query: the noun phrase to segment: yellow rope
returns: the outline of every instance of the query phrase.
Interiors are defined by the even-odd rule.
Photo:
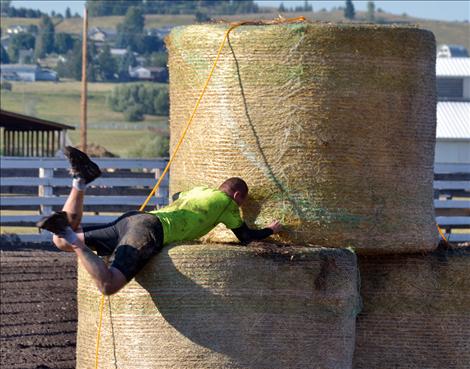
[[[443,239],[445,243],[446,244],[448,245],[449,243],[446,237],[445,238],[445,234],[442,230],[436,222],[436,225],[439,233]]]
[[[284,19],[282,18],[270,21],[247,21],[232,23],[225,33],[217,54],[207,79],[198,98],[194,108],[182,133],[165,168],[156,184],[142,205],[139,210],[143,211],[154,194],[159,187],[170,167],[187,133],[202,99],[206,91],[221,54],[226,41],[231,31],[236,28],[242,25],[258,25],[275,24],[305,21],[305,17],[303,17]]]
[[[99,321],[97,335],[96,344],[95,363],[95,369],[98,369],[99,351],[100,338],[101,334],[102,318],[103,314],[104,306],[105,295],[103,294],[102,293],[99,310],[100,311],[99,316]]]
[[[192,123],[193,119],[206,91],[218,62],[226,41],[231,31],[236,28],[243,25],[262,25],[288,23],[299,22],[305,21],[305,17],[298,17],[285,19],[281,18],[270,21],[247,21],[232,23],[225,33],[217,54],[207,79],[196,102],[195,106],[181,135],[174,149],[164,170],[160,176],[156,184],[144,202],[139,209],[139,211],[143,211],[152,197],[158,189],[161,184],[173,161]],[[103,313],[104,307],[104,295],[101,296],[100,306],[99,323],[96,342],[95,369],[98,369],[99,347]],[[436,224],[438,231],[445,242],[448,243],[448,242],[441,228]]]
[[[144,202],[139,209],[139,211],[143,211],[152,197],[159,187],[170,167],[187,133],[202,99],[206,91],[221,54],[226,41],[230,32],[234,29],[242,25],[262,25],[275,24],[299,22],[305,21],[305,17],[298,17],[296,18],[289,18],[287,19],[281,18],[270,21],[247,21],[232,23],[225,33],[217,54],[207,79],[199,96],[192,112],[178,142],[175,147],[164,170],[161,175],[156,184]],[[100,306],[99,321],[96,343],[95,365],[95,369],[98,369],[99,347],[103,312],[105,295],[103,294],[101,298]]]

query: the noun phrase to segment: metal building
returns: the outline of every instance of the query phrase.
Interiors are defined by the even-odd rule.
[[[436,60],[436,73],[438,98],[437,109],[437,121],[436,144],[435,162],[440,163],[470,163],[470,57],[438,57]]]

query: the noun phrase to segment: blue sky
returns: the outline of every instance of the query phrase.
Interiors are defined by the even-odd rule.
[[[377,8],[381,8],[385,11],[396,14],[406,13],[411,16],[421,18],[451,21],[457,20],[462,21],[470,19],[470,0],[426,1],[400,0],[389,0],[387,1],[374,1]],[[66,7],[70,7],[73,13],[77,12],[82,13],[85,1],[79,0],[60,1],[26,0],[14,0],[11,5],[18,6],[29,7],[42,10],[49,13],[53,10],[64,14]],[[319,10],[323,8],[330,9],[335,6],[344,6],[345,1],[322,1],[312,0],[308,2],[314,7],[314,11]],[[305,1],[291,1],[257,0],[256,2],[261,5],[278,6],[282,2],[287,6],[292,6],[303,5]],[[367,5],[367,1],[354,0],[355,10],[366,10]]]

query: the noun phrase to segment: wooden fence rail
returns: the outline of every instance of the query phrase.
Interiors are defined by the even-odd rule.
[[[1,211],[0,226],[33,227],[40,218],[62,208],[71,185],[71,179],[67,172],[68,162],[63,158],[2,157],[0,161],[1,175]],[[82,224],[100,224],[109,222],[115,219],[120,212],[138,209],[152,189],[168,161],[163,158],[149,160],[145,159],[136,159],[104,158],[94,159],[103,171],[103,175],[92,183],[87,190],[84,205],[85,211],[94,213],[92,215],[85,213]],[[148,209],[167,205],[169,196],[168,189],[168,178],[166,178],[157,192],[148,205]],[[42,242],[50,239],[50,234],[46,232],[39,234],[28,234],[18,233],[19,240],[27,242]]]
[[[460,164],[436,163],[434,167],[434,201],[436,217],[436,221],[442,229],[446,231],[446,237],[451,242],[470,242],[470,164]]]
[[[1,157],[0,161],[1,175],[1,226],[31,227],[43,216],[61,208],[64,203],[72,181],[66,171],[68,167],[67,159],[57,158]],[[95,215],[84,215],[83,224],[97,224],[106,223],[115,219],[117,214],[109,215],[109,212],[119,212],[136,209],[142,204],[166,164],[166,159],[132,159],[106,158],[95,160],[104,172],[87,190],[85,201],[85,210]],[[449,240],[455,242],[463,242],[470,241],[470,164],[454,164],[436,163],[434,185],[436,221],[447,233]],[[168,203],[168,178],[166,178],[161,187],[149,204],[149,208],[163,206]],[[50,234],[20,234],[20,239],[24,241],[42,241],[50,238]],[[13,214],[19,210],[23,210],[21,214]]]

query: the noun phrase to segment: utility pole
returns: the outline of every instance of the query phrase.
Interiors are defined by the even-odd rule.
[[[85,5],[84,10],[83,26],[82,45],[82,79],[81,102],[81,108],[80,131],[80,146],[82,151],[87,152],[87,43],[88,21],[87,9]]]

